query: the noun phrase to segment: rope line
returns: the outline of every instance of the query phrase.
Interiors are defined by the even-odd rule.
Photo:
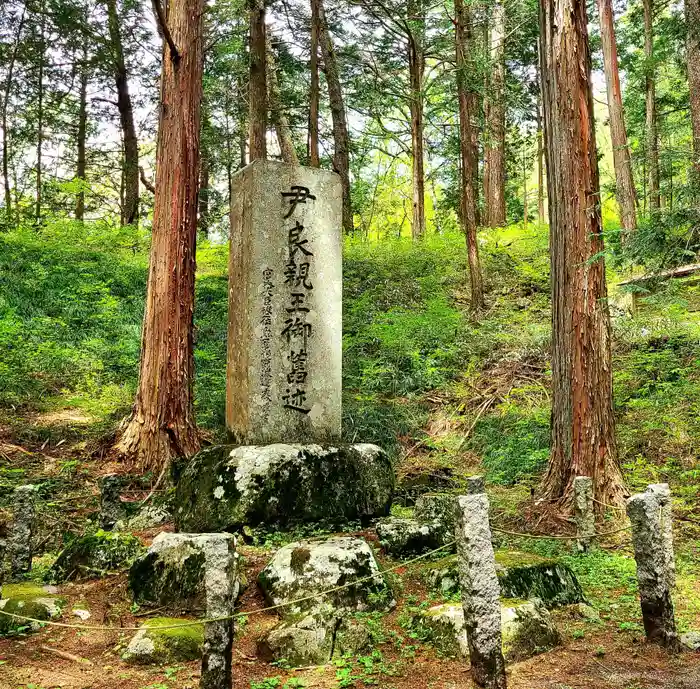
[[[595,533],[590,535],[582,536],[546,535],[523,533],[506,530],[491,526],[491,530],[497,532],[509,535],[533,539],[552,540],[579,540],[583,538],[589,539],[602,538],[616,534],[625,531],[630,530],[632,526],[628,525],[608,532]]]
[[[283,603],[250,611],[244,611],[230,615],[163,626],[147,626],[148,630],[156,631],[177,629],[231,620],[242,617],[246,617],[271,611],[316,599],[370,581],[375,580],[382,575],[407,567],[455,545],[454,540],[447,544],[387,569],[381,570],[376,573],[318,593],[306,596]],[[134,627],[125,627],[82,625],[76,625],[48,620],[42,620],[7,612],[0,608],[0,614],[25,621],[65,628],[89,631],[140,631],[144,626]]]
[[[608,509],[621,511],[625,512],[627,508],[617,506],[609,505],[593,497],[593,501],[598,504],[602,505]]]

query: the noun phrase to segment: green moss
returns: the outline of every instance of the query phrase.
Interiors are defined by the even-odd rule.
[[[131,534],[99,530],[93,534],[89,534],[76,539],[63,550],[49,571],[47,578],[53,581],[63,581],[71,579],[96,577],[129,566],[144,549],[140,540]]]
[[[52,596],[41,586],[32,582],[22,582],[24,583],[4,584],[1,590],[3,599],[24,600],[39,598],[46,598]]]
[[[143,631],[139,632],[136,638],[147,639],[151,641],[153,645],[152,651],[146,653],[127,650],[123,657],[125,661],[135,663],[156,663],[183,662],[201,659],[204,642],[204,624],[191,624],[184,626],[189,620],[181,618],[158,617],[149,619],[144,625]]]
[[[520,567],[524,566],[545,564],[552,561],[535,554],[518,551],[510,551],[499,550],[495,552],[496,564],[505,567]]]

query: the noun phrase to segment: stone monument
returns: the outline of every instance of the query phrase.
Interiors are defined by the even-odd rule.
[[[237,443],[259,445],[283,442],[338,442],[341,429],[342,313],[342,247],[341,224],[342,194],[340,177],[333,172],[258,159],[235,175],[232,186],[226,419],[227,429]]]

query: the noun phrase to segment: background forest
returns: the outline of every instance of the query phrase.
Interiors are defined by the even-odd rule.
[[[344,182],[343,431],[345,441],[378,443],[390,453],[398,474],[397,515],[428,487],[449,485],[467,474],[485,473],[496,520],[513,528],[567,529],[566,516],[538,513],[534,506],[552,453],[552,298],[548,182],[545,149],[538,4],[536,0],[311,0],[272,0],[267,3],[265,142],[268,157],[337,170]],[[84,531],[96,504],[94,477],[104,472],[115,438],[136,397],[153,224],[163,35],[150,4],[141,0],[6,0],[0,8],[0,117],[3,189],[0,216],[0,508],[9,505],[16,482],[38,484],[53,525],[43,544],[48,553]],[[681,628],[698,627],[700,599],[692,566],[699,548],[700,402],[700,286],[695,271],[700,241],[698,165],[700,150],[700,8],[697,0],[681,2],[599,0],[588,7],[603,246],[586,263],[603,258],[612,336],[613,401],[619,461],[630,493],[658,481],[672,484],[678,541]],[[251,85],[250,6],[242,0],[209,1],[203,16],[203,62],[194,313],[194,409],[204,445],[224,440],[229,214],[231,177],[253,158],[256,103]],[[620,638],[612,654],[635,644],[640,634],[633,568],[622,544],[584,561],[558,544],[514,539],[517,548],[564,556]],[[569,620],[571,638],[589,636],[592,654],[605,637]],[[266,671],[255,667],[251,687],[270,689],[283,684],[263,684]],[[289,537],[267,533],[254,542],[263,549]],[[144,485],[154,486],[161,466],[145,466]],[[134,673],[122,686],[143,687],[151,679]]]

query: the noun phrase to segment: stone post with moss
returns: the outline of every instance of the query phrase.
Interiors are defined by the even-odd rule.
[[[200,682],[200,689],[232,689],[232,655],[234,631],[233,618],[236,578],[237,574],[236,553],[236,540],[226,534],[227,538],[211,542],[206,549],[205,573],[206,619],[211,621],[206,622],[204,628],[204,649]]]
[[[21,581],[31,569],[32,561],[32,541],[35,523],[37,491],[35,485],[24,485],[16,488],[14,492],[13,519],[9,544],[10,558],[10,569],[11,581]]]
[[[472,480],[469,486],[470,494],[457,498],[456,517],[457,521],[456,536],[462,601],[472,674],[472,678],[476,685],[490,689],[506,689],[505,663],[502,648],[500,590],[489,522],[489,503],[487,495],[483,491],[478,493],[480,481]]]
[[[591,477],[585,476],[577,476],[574,480],[574,514],[576,525],[578,551],[584,553],[590,549],[595,532],[595,516],[593,494],[593,482]]]
[[[648,641],[657,643],[672,651],[678,651],[680,647],[676,628],[675,617],[670,585],[669,556],[672,560],[673,554],[668,552],[668,545],[665,540],[662,518],[663,510],[663,500],[654,490],[634,495],[627,501],[627,513],[631,522],[634,551],[637,568],[637,577],[643,621]]]
[[[668,484],[664,483],[662,484],[651,484],[647,487],[647,491],[655,494],[659,500],[659,515],[661,523],[661,527],[667,571],[669,579],[669,586],[672,590],[676,584],[676,575],[673,542],[672,509],[670,488]]]

